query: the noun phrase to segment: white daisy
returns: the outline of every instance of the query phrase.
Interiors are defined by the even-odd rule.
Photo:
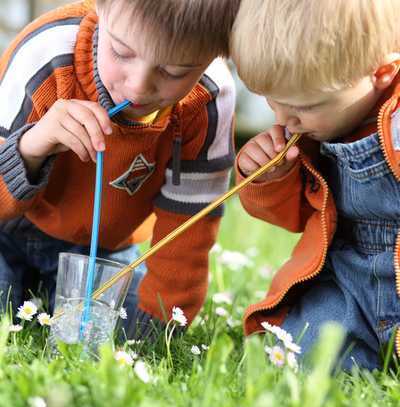
[[[293,342],[293,339],[291,334],[287,332],[283,329],[278,326],[274,326],[272,327],[272,331],[276,336],[276,337],[284,343],[289,343]]]
[[[288,366],[295,371],[299,370],[298,369],[298,363],[296,357],[296,356],[293,352],[289,352],[286,358]]]
[[[25,301],[18,309],[17,315],[16,316],[20,319],[31,321],[33,316],[37,313],[37,306],[31,301]]]
[[[270,349],[269,354],[270,361],[275,365],[279,367],[283,366],[285,362],[285,354],[284,350],[280,347],[276,345]]]
[[[123,307],[121,307],[119,313],[119,317],[122,319],[126,320],[127,318],[127,312],[125,308]]]
[[[177,307],[174,306],[172,310],[172,319],[177,322],[178,322],[180,326],[185,326],[187,323],[187,319],[183,312],[181,308]]]
[[[9,332],[15,333],[19,332],[23,329],[22,325],[18,324],[14,325],[10,325],[9,328]]]
[[[246,256],[239,252],[225,250],[220,254],[219,259],[221,263],[221,264],[225,265],[229,268],[234,271],[238,271],[241,269],[245,267],[249,267],[253,265],[253,262]]]
[[[128,340],[125,342],[129,345],[138,345],[142,343],[142,341],[140,340],[131,339],[133,340]]]
[[[288,341],[284,342],[284,345],[288,351],[298,354],[302,353],[301,352],[301,347],[295,343],[291,341]]]
[[[45,401],[42,397],[34,396],[36,397],[31,397],[27,399],[29,407],[46,407],[47,405]]]
[[[217,307],[215,310],[215,312],[218,316],[223,317],[228,317],[229,315],[228,311],[225,308],[221,307]]]
[[[221,292],[213,295],[212,298],[213,302],[217,304],[224,303],[228,304],[232,304],[232,294],[228,292]]]
[[[220,244],[219,243],[215,243],[212,248],[211,247],[210,253],[220,253],[222,252],[222,248]]]
[[[146,363],[140,360],[139,360],[135,363],[134,367],[134,371],[135,373],[138,377],[141,380],[145,383],[149,383],[149,382],[153,381],[153,380],[150,374],[147,366]]]
[[[122,350],[121,350],[114,352],[114,357],[117,362],[120,366],[132,366],[134,361],[132,357],[129,353]]]
[[[267,331],[275,334],[274,325],[272,325],[266,321],[265,321],[261,323],[261,326]]]
[[[201,351],[198,346],[194,345],[191,348],[191,353],[195,355],[200,355],[201,353]]]
[[[37,317],[39,324],[42,326],[46,325],[49,326],[51,325],[51,318],[49,314],[45,313],[40,313]]]

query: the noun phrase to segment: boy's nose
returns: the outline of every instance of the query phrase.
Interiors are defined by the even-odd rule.
[[[289,110],[278,108],[279,109],[274,109],[274,111],[276,119],[276,123],[284,127],[294,128],[301,123],[297,116],[292,114]]]
[[[152,70],[146,67],[137,65],[134,70],[133,68],[126,77],[125,85],[134,98],[138,99],[140,103],[140,96],[145,96],[153,92],[154,88],[153,75]]]

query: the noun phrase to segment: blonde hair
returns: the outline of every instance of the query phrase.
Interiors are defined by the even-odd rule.
[[[129,13],[135,24],[139,23],[139,27],[145,36],[154,54],[164,59],[174,56],[183,58],[188,55],[203,56],[207,55],[212,57],[229,55],[229,41],[233,24],[240,4],[240,0],[97,0],[97,6],[101,9],[107,11],[112,7],[119,6],[124,13]]]
[[[239,74],[249,88],[260,94],[268,94],[282,86],[287,89],[306,90],[334,90],[350,86],[366,75],[373,73],[383,62],[387,55],[399,50],[400,32],[400,0],[243,0],[234,25],[232,37],[232,57],[237,66]]]

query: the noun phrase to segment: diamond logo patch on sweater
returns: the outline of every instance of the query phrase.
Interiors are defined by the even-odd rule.
[[[148,163],[144,156],[140,154],[135,157],[130,166],[128,170],[119,177],[110,183],[110,185],[116,188],[124,190],[131,196],[136,193],[147,180],[151,176],[155,169],[155,163]]]

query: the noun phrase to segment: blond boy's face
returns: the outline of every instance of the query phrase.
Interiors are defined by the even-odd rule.
[[[275,113],[276,123],[285,127],[292,133],[302,133],[307,136],[319,141],[325,141],[334,139],[345,135],[362,123],[363,120],[374,106],[382,92],[377,89],[373,83],[372,77],[365,77],[352,87],[341,90],[335,91],[304,93],[298,93],[287,91],[272,94],[266,96],[267,102]]]
[[[100,77],[115,104],[128,100],[139,105],[130,107],[123,112],[132,119],[144,116],[155,111],[174,104],[188,94],[195,85],[211,61],[212,57],[193,57],[187,60],[171,60],[160,61],[155,59],[151,52],[152,44],[146,43],[142,34],[135,29],[135,22],[130,18],[129,13],[121,13],[118,7],[111,7],[107,13],[98,9],[99,21],[99,34],[97,63]]]

